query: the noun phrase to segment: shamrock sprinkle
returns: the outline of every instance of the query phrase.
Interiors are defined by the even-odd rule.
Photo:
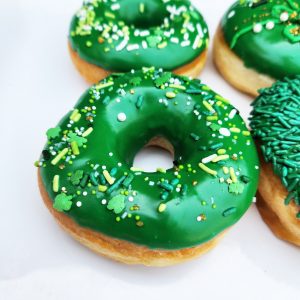
[[[69,196],[63,193],[61,193],[55,197],[55,200],[53,206],[57,211],[61,212],[65,211],[69,211],[71,209],[72,203],[71,199],[72,201],[73,196]]]
[[[117,195],[109,200],[107,207],[109,210],[113,210],[115,214],[119,214],[120,213],[124,210],[125,206],[125,196],[123,195]]]
[[[46,133],[47,136],[49,140],[58,137],[61,131],[61,129],[58,125],[58,127],[48,129]]]

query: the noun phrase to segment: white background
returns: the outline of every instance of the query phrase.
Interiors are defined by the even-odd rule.
[[[46,139],[45,130],[55,125],[64,114],[69,111],[88,86],[78,74],[71,63],[67,51],[67,37],[69,22],[72,15],[81,5],[81,0],[0,0],[0,167],[0,238],[0,299],[83,299],[210,299],[300,299],[300,268],[299,249],[276,239],[262,221],[255,207],[251,208],[240,222],[234,226],[224,239],[213,251],[194,261],[177,266],[160,269],[124,265],[99,257],[73,240],[58,227],[44,206],[38,191],[35,169],[32,164],[38,158]],[[210,56],[207,66],[202,75],[202,79],[218,92],[230,99],[241,111],[246,119],[250,110],[250,98],[234,90],[219,76],[214,67]],[[233,0],[222,0],[201,1],[193,1],[201,10],[209,24],[210,32],[212,37],[222,15]],[[142,160],[140,155],[137,164],[146,166],[153,162],[154,157]],[[156,159],[158,165],[168,162],[161,156]]]

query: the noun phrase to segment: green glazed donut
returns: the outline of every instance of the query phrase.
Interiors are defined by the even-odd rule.
[[[197,80],[154,69],[154,68],[122,74],[114,74],[90,88],[80,99],[75,108],[60,121],[57,126],[47,131],[48,141],[38,163],[41,183],[55,210],[72,220],[79,226],[115,239],[153,250],[173,250],[192,248],[210,241],[239,220],[249,207],[257,188],[259,169],[257,154],[252,138],[237,110],[225,99],[211,90],[208,86]],[[157,172],[149,173],[132,167],[135,154],[150,141],[154,142],[174,153],[174,167],[167,170],[158,168]]]
[[[115,0],[92,0],[84,2],[81,8],[73,18],[70,27],[69,41],[71,49],[78,55],[81,60],[108,72],[127,72],[133,69],[140,69],[144,67],[160,67],[171,71],[193,62],[207,49],[209,36],[207,26],[202,16],[191,4],[189,0]]]
[[[224,16],[221,25],[225,40],[235,54],[236,54],[243,60],[246,67],[254,69],[260,73],[268,75],[275,79],[282,79],[286,76],[294,76],[300,73],[300,0],[271,0],[249,1],[246,0],[242,1],[237,1]]]

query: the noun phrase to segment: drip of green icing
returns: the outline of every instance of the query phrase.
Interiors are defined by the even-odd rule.
[[[292,201],[298,206],[300,211],[300,76],[297,76],[293,79],[286,78],[282,81],[278,81],[270,88],[264,89],[260,91],[260,95],[253,104],[254,108],[252,112],[251,121],[251,125],[254,135],[261,143],[261,147],[264,158],[266,162],[271,162],[275,172],[281,179],[289,194],[285,200],[286,206]],[[300,214],[297,214],[298,219]]]

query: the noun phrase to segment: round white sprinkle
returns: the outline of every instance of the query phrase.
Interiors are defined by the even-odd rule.
[[[125,113],[119,113],[117,117],[118,121],[120,122],[124,122],[126,119],[127,118]]]
[[[275,23],[273,21],[269,21],[268,23],[267,21],[266,28],[267,30],[271,30],[275,27]]]
[[[120,168],[122,165],[122,163],[119,162],[118,165]]]
[[[104,205],[108,202],[107,201],[106,199],[102,199],[101,203]]]
[[[113,155],[112,151],[111,153],[110,151],[109,156],[112,157]]]
[[[288,12],[283,12],[280,16],[280,21],[285,22],[289,19],[289,15]]]
[[[231,134],[229,130],[230,129],[225,128],[221,128],[219,131],[220,134],[224,136],[230,136]]]
[[[76,204],[77,207],[81,207],[82,206],[82,202],[81,201],[77,201]]]
[[[260,23],[258,23],[253,26],[253,31],[256,33],[260,33],[262,31],[263,27]]]
[[[134,200],[135,199],[131,196],[129,196],[128,199],[128,201],[133,202]]]
[[[83,194],[83,196],[87,196],[88,193],[85,191],[81,194]]]
[[[200,216],[199,217],[198,215],[197,220],[199,223],[202,219],[202,217]]]
[[[228,19],[232,18],[235,14],[235,11],[231,11],[228,15]]]

